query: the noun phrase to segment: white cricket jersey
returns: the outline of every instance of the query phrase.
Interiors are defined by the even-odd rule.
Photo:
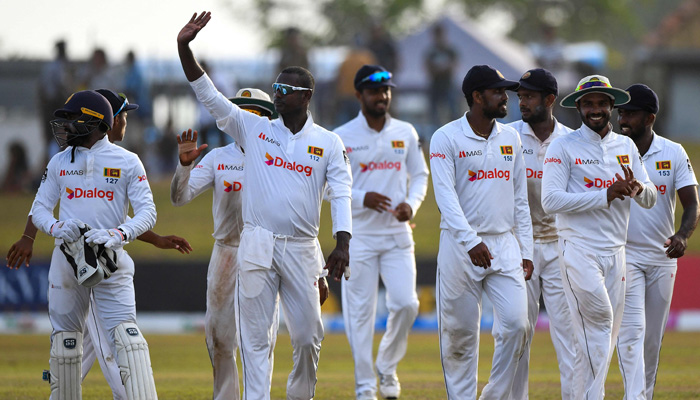
[[[258,226],[279,235],[313,238],[318,236],[321,206],[324,190],[328,184],[333,222],[333,234],[339,231],[351,232],[351,192],[352,178],[342,142],[337,135],[315,124],[309,112],[305,126],[294,135],[285,125],[281,117],[272,121],[241,109],[232,103],[215,88],[208,76],[204,75],[190,83],[200,101],[216,119],[219,128],[231,136],[246,152],[245,182],[247,187],[243,194],[243,214],[244,224],[251,227]]]
[[[242,211],[242,196],[245,155],[235,142],[226,146],[213,149],[202,158],[198,164],[193,163],[188,166],[183,166],[178,162],[171,184],[171,202],[176,206],[181,206],[188,203],[209,188],[213,186],[213,199],[212,210],[214,225],[213,237],[220,243],[231,246],[238,246],[240,241],[240,235],[243,228]]]
[[[533,228],[533,234],[535,242],[544,242],[555,241],[558,237],[555,222],[555,216],[544,212],[541,202],[541,193],[542,171],[545,155],[550,143],[557,137],[572,132],[572,130],[554,119],[554,129],[550,136],[543,142],[534,133],[530,125],[522,120],[513,122],[506,125],[513,128],[519,133],[523,148],[523,152],[526,168],[528,199]]]
[[[657,201],[655,206],[650,209],[644,209],[635,204],[631,205],[626,251],[627,261],[637,263],[656,266],[677,266],[677,259],[669,259],[665,253],[664,242],[675,233],[674,220],[677,190],[685,187],[698,185],[691,163],[683,147],[679,144],[660,136],[654,133],[652,142],[649,149],[642,159],[651,180],[657,189]]]
[[[57,220],[52,213],[60,198],[59,220],[78,219],[94,228],[103,229],[122,228],[127,235],[128,240],[132,241],[155,225],[156,219],[156,211],[151,191],[143,165],[137,155],[109,142],[106,135],[90,148],[75,147],[75,160],[71,162],[72,146],[53,156],[48,165],[35,199],[31,212],[33,224],[48,235],[51,227]],[[129,219],[127,215],[130,203],[135,215]]]
[[[412,231],[408,222],[400,222],[389,212],[380,213],[372,209],[364,207],[364,197],[367,192],[377,192],[390,198],[392,210],[401,203],[410,204],[414,217],[426,195],[428,180],[428,168],[421,150],[417,133],[411,124],[391,117],[387,114],[384,126],[379,133],[370,127],[361,111],[357,117],[334,130],[342,140],[349,158],[353,176],[352,197],[353,234],[377,235],[392,234]]]
[[[513,231],[520,244],[522,258],[532,260],[533,246],[532,226],[527,198],[527,186],[521,142],[518,133],[513,129],[496,121],[488,139],[475,135],[464,114],[463,118],[450,122],[436,131],[430,142],[430,162],[435,196],[441,215],[441,229],[450,231],[455,239],[469,250],[482,241],[479,235],[492,235]]]
[[[551,214],[558,214],[556,221],[560,237],[566,240],[570,240],[579,246],[599,252],[599,255],[608,256],[615,254],[625,245],[630,211],[630,199],[620,200],[615,198],[608,207],[607,190],[616,179],[615,174],[625,175],[620,164],[631,166],[635,178],[643,184],[643,190],[634,198],[642,207],[649,208],[656,203],[656,190],[650,180],[642,163],[636,146],[632,140],[611,130],[604,138],[583,124],[579,129],[552,141],[546,153],[543,170],[542,187],[542,203],[544,211]]]

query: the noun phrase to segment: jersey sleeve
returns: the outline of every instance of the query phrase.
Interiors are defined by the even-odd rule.
[[[127,236],[130,241],[134,240],[147,231],[154,227],[156,220],[156,210],[152,194],[145,170],[141,162],[135,155],[129,163],[131,166],[129,173],[127,184],[127,195],[133,209],[134,217],[118,226],[127,233]]]
[[[183,166],[178,162],[175,173],[171,182],[171,188],[170,193],[171,203],[175,206],[182,206],[186,204],[209,188],[213,186],[215,177],[213,168],[216,151],[213,151],[204,156],[200,162],[196,165]]]
[[[691,162],[684,148],[680,145],[678,145],[678,149],[676,153],[676,157],[674,171],[674,185],[676,190],[689,186],[697,186],[698,184]]]
[[[564,148],[565,144],[561,138],[557,138],[550,145],[547,150],[543,167],[542,188],[542,204],[544,211],[550,214],[582,212],[590,210],[608,208],[607,192],[604,190],[581,193],[571,193],[567,192],[568,184],[571,172],[571,162],[569,157]]]
[[[331,206],[331,213],[333,226],[332,230],[334,237],[337,232],[342,231],[352,233],[351,191],[352,183],[352,177],[348,159],[340,138],[336,136],[333,142],[326,171],[326,181],[328,186],[326,197]]]
[[[415,216],[426,195],[428,184],[428,179],[429,171],[423,153],[421,149],[417,133],[413,127],[411,130],[411,137],[406,162],[409,181],[407,197],[405,201],[411,208],[414,216]]]
[[[478,236],[476,231],[470,226],[461,207],[456,189],[456,181],[454,155],[451,142],[443,131],[437,131],[432,137],[430,145],[430,162],[433,186],[435,197],[442,220],[446,224],[449,231],[458,242],[465,245],[467,249],[471,249],[482,241]]]
[[[53,157],[49,163],[42,177],[41,183],[38,190],[30,212],[33,224],[40,230],[49,235],[51,227],[57,220],[54,216],[53,211],[60,198],[60,194],[61,189],[57,178],[56,169],[57,158]]]
[[[656,187],[650,179],[637,148],[633,141],[630,152],[632,159],[631,167],[635,178],[643,184],[642,191],[635,196],[634,199],[637,203],[637,204],[646,209],[650,209],[656,204],[657,196],[657,192]]]
[[[256,123],[262,118],[252,113],[244,111],[230,101],[221,93],[217,89],[206,73],[190,84],[195,93],[197,98],[216,120],[218,128],[225,132],[235,140],[241,147],[246,148],[246,138],[247,134],[255,134],[252,130],[245,128]]]
[[[515,234],[520,245],[522,258],[533,261],[533,235],[532,220],[528,201],[527,184],[527,180],[522,145],[519,135],[515,135],[518,142],[517,151],[515,156],[513,173],[514,177],[513,183],[514,187],[514,207]]]

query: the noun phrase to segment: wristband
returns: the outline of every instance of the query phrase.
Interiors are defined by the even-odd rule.
[[[117,228],[117,229],[120,233],[122,236],[122,241],[126,242],[128,239],[127,235],[123,229],[121,228]]]

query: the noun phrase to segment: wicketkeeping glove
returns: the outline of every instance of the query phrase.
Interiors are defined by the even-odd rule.
[[[99,244],[104,244],[105,247],[111,249],[117,248],[123,245],[127,241],[126,234],[121,229],[113,228],[111,229],[93,229],[85,233],[86,242],[92,244],[92,243]]]
[[[74,242],[78,240],[82,235],[80,231],[81,228],[85,228],[85,224],[81,221],[77,219],[69,219],[64,221],[58,221],[51,226],[50,233],[53,237],[57,238],[62,239],[66,242]]]

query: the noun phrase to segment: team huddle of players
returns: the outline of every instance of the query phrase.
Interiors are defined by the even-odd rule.
[[[476,65],[468,71],[461,87],[470,108],[464,116],[439,128],[432,137],[429,154],[435,198],[441,213],[436,292],[441,357],[448,399],[476,399],[482,293],[487,293],[494,307],[494,352],[490,377],[480,399],[527,399],[530,346],[543,297],[559,365],[562,399],[602,399],[612,352],[617,348],[627,398],[652,398],[677,264],[698,221],[697,182],[684,148],[652,131],[659,102],[653,90],[639,83],[624,90],[613,87],[604,75],[585,76],[560,105],[577,109],[583,122],[577,131],[560,124],[552,114],[559,93],[556,79],[545,69],[531,69],[512,82],[490,66]],[[214,372],[214,399],[240,399],[236,349],[241,353],[244,399],[269,399],[280,303],[283,308],[293,348],[293,368],[287,383],[287,399],[311,399],[314,395],[323,330],[320,307],[327,296],[326,275],[342,282],[343,320],[353,356],[356,399],[397,399],[402,394],[396,367],[406,352],[409,332],[418,313],[414,244],[410,224],[426,195],[429,172],[413,125],[390,117],[392,74],[381,66],[365,65],[357,71],[354,83],[361,110],[357,117],[331,132],[315,124],[308,108],[314,89],[314,77],[303,67],[284,68],[273,85],[274,99],[258,88],[241,89],[233,100],[223,97],[197,62],[188,45],[212,17],[206,12],[192,17],[178,34],[178,52],[186,76],[197,97],[235,143],[210,151],[197,163],[207,144],[197,145],[197,131],[178,135],[179,162],[171,184],[171,202],[180,207],[208,189],[213,188],[214,245],[207,277],[206,341]],[[121,95],[108,90],[75,92],[55,114],[54,135],[66,149],[51,159],[34,202],[24,236],[9,252],[10,267],[27,260],[37,228],[57,239],[49,273],[49,314],[52,326],[49,379],[52,399],[80,399],[81,381],[97,357],[116,399],[153,399],[157,397],[147,344],[136,323],[133,281],[134,264],[122,245],[139,238],[162,248],[191,249],[185,239],[151,233],[157,215],[145,171],[138,157],[111,142],[123,139],[127,111],[138,108]],[[322,200],[330,202],[336,247],[325,262],[317,240]],[[389,318],[374,361],[372,352],[379,277],[385,285]],[[495,120],[506,116],[507,91],[517,91],[522,120],[505,125]],[[684,209],[679,231],[673,230],[676,192]],[[621,134],[614,132],[610,119],[615,107]],[[52,213],[60,199],[59,218]]]

